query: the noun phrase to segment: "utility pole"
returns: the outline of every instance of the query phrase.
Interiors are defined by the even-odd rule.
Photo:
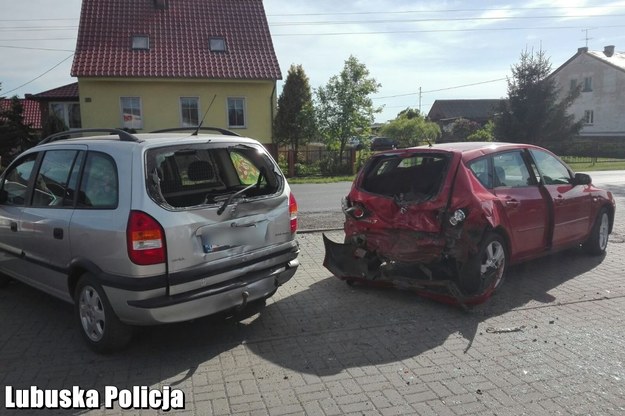
[[[421,114],[421,103],[422,93],[422,89],[423,88],[419,87],[419,104],[418,106],[420,116]]]
[[[585,47],[588,47],[588,41],[593,38],[590,38],[588,36],[589,29],[590,30],[595,30],[592,28],[588,28],[586,29],[582,29],[582,32],[585,32]]]

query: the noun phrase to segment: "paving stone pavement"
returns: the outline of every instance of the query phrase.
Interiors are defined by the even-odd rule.
[[[119,354],[103,356],[92,353],[83,344],[72,317],[71,306],[16,282],[0,292],[0,384],[23,390],[35,385],[42,389],[80,388],[103,390],[105,386],[162,388],[165,384],[185,392],[185,410],[168,412],[177,415],[558,415],[625,415],[625,208],[622,197],[617,222],[605,257],[593,258],[574,250],[512,268],[499,293],[487,303],[467,311],[423,299],[409,292],[345,285],[322,267],[323,251],[321,233],[300,234],[301,266],[296,274],[263,308],[252,309],[246,316],[207,318],[180,324],[138,329],[133,345]],[[122,414],[118,406],[114,409],[40,411],[35,414]],[[26,411],[9,411],[4,408],[5,394],[0,393],[0,414],[30,414]],[[149,415],[166,412],[152,410],[131,410],[129,414]],[[332,231],[327,234],[336,241],[342,240],[342,232]]]

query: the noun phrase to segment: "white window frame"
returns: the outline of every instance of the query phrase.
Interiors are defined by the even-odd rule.
[[[594,110],[585,110],[584,113],[584,118],[583,118],[585,126],[586,125],[593,125],[594,123]]]
[[[216,36],[211,36],[209,39],[209,48],[211,52],[225,52],[227,51],[226,40],[224,37]]]
[[[231,96],[233,97],[227,97],[226,108],[227,123],[229,127],[233,129],[242,128],[242,129],[247,128],[247,119],[246,98],[244,97]],[[242,104],[243,118],[243,124],[230,124],[230,107],[231,102],[239,102],[239,100]]]
[[[132,38],[132,45],[131,45],[133,50],[149,50],[150,48],[150,40],[148,35],[133,35]]]
[[[180,96],[179,99],[180,121],[180,127],[198,127],[200,120],[200,98],[196,96]],[[189,123],[185,122],[185,113],[183,107],[183,100],[195,100],[196,104],[196,108],[197,114],[196,113],[197,123]]]
[[[122,128],[134,129],[136,130],[143,129],[143,117],[142,100],[140,96],[121,96],[120,99],[120,117]],[[124,100],[127,99],[134,100],[134,99],[138,100],[138,109],[139,113],[137,121],[134,119],[134,113],[129,114],[133,117],[129,122],[125,121],[124,107]],[[135,110],[134,106],[130,106],[131,110]]]
[[[60,118],[69,129],[76,129],[81,128],[81,125],[77,126],[71,126],[70,119],[70,112],[69,107],[74,105],[78,105],[80,115],[80,103],[73,101],[53,101],[48,104],[49,114],[54,115]],[[59,114],[54,111],[53,107],[58,105],[62,106],[62,110],[63,114]]]

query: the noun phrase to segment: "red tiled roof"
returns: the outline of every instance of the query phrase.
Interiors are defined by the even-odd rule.
[[[46,91],[36,94],[32,95],[33,98],[38,99],[42,98],[51,99],[78,99],[79,95],[78,82],[66,85]]]
[[[262,0],[167,0],[168,7],[162,10],[156,8],[154,0],[83,0],[77,44],[71,75],[78,77],[142,77],[274,80],[282,78],[268,26]],[[132,35],[149,35],[149,50],[132,50]],[[209,47],[209,37],[224,37],[226,42],[227,52],[210,52]]]
[[[19,99],[19,100],[23,107],[24,124],[29,126],[34,129],[41,129],[41,113],[40,109],[39,102],[33,100],[27,99]],[[12,101],[12,99],[7,98],[5,99],[0,99],[0,111],[5,111],[10,109]]]

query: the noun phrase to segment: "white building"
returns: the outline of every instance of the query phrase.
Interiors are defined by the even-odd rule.
[[[589,51],[587,47],[579,48],[577,53],[553,72],[549,77],[555,77],[562,98],[566,95],[570,89],[581,85],[581,93],[568,111],[574,114],[576,120],[583,119],[585,124],[580,132],[581,138],[592,139],[614,139],[619,138],[625,140],[625,53],[615,52],[615,47],[611,45],[605,47],[603,51]]]

